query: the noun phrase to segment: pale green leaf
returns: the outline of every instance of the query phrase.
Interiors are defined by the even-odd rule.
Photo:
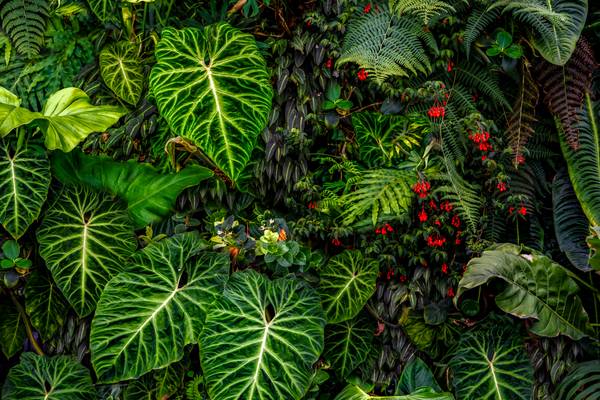
[[[107,46],[101,51],[99,56],[101,76],[108,87],[121,99],[133,105],[137,104],[140,98],[143,88],[144,83],[143,64],[141,59],[138,54],[138,49],[136,45],[128,41],[122,41]]]

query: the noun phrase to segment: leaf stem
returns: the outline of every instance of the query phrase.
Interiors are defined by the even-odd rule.
[[[23,307],[16,297],[12,291],[9,291],[10,296],[13,303],[17,309],[22,318],[25,323],[26,332],[29,339],[37,354],[41,356],[45,355],[41,347],[33,335],[33,331],[31,323]]]

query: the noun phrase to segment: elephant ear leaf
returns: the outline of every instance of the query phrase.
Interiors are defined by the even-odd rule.
[[[214,175],[209,169],[196,165],[192,165],[175,174],[162,174],[149,164],[132,161],[126,162],[118,162],[106,157],[88,156],[77,149],[69,153],[54,152],[51,161],[54,176],[64,184],[75,185],[84,185],[97,190],[107,191],[118,196],[127,202],[129,215],[137,229],[148,224],[160,221],[171,212],[174,207],[177,196],[186,188],[196,185]]]
[[[331,324],[326,326],[325,335],[325,349],[324,358],[331,363],[333,367],[340,377],[345,378],[357,368],[361,363],[365,361],[368,355],[373,349],[374,328],[368,319],[363,316],[348,320],[338,324]]]
[[[87,400],[96,398],[96,393],[88,370],[71,358],[66,356],[45,357],[30,353],[22,353],[19,364],[12,368],[9,372],[2,391],[2,398],[7,400],[16,399],[74,400]]]
[[[135,44],[128,41],[122,41],[105,47],[100,53],[100,70],[102,78],[109,88],[120,98],[130,104],[135,105],[139,101],[143,88],[144,81],[143,66],[142,61],[138,54],[138,50]]]
[[[272,89],[265,61],[259,52],[254,38],[249,34],[244,33],[226,23],[218,23],[202,28],[164,29],[155,53],[157,62],[150,74],[150,87],[155,97],[160,114],[167,122],[174,133],[193,142],[235,183],[249,160],[258,136],[265,127],[271,106]]]
[[[222,297],[215,302],[209,311],[201,338],[201,359],[204,376],[210,398],[222,400],[253,399],[257,400],[302,399],[309,387],[313,371],[312,366],[317,360],[323,349],[323,330],[325,323],[318,296],[314,291],[294,280],[284,278],[272,281],[252,270],[235,273],[230,279]]]
[[[165,367],[183,357],[185,345],[197,343],[208,307],[223,290],[229,269],[229,255],[209,253],[198,255],[202,244],[198,232],[190,232],[161,241],[145,248],[133,257],[133,263],[109,282],[101,296],[95,317],[92,323],[90,340],[93,366],[101,382],[114,382],[139,377],[152,370]]]
[[[20,100],[16,95],[4,88],[0,86],[0,137],[4,137],[15,128],[28,124],[40,116],[40,113],[32,112],[24,108],[20,107]]]
[[[137,244],[132,226],[123,203],[114,201],[109,194],[94,192],[86,188],[73,187],[64,189],[47,213],[37,233],[40,255],[45,261],[56,283],[71,305],[80,316],[86,316],[94,310],[106,283],[121,270],[125,261],[135,249]]]
[[[496,303],[501,310],[520,318],[532,318],[536,320],[530,328],[531,333],[541,336],[554,337],[562,334],[576,340],[586,337],[589,331],[588,316],[577,293],[578,285],[567,273],[565,269],[548,258],[537,254],[521,254],[521,249],[515,245],[503,244],[483,252],[481,257],[474,258],[469,262],[467,270],[460,280],[455,303],[465,291],[482,285],[495,278],[505,281],[506,285],[503,291],[495,297]]]
[[[50,165],[45,150],[39,146],[31,144],[15,149],[9,141],[0,139],[0,223],[14,239],[20,238],[37,218],[46,199],[50,182]]]

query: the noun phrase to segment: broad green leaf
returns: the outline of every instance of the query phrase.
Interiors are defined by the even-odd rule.
[[[133,229],[123,204],[115,201],[108,195],[77,187],[65,188],[47,212],[42,224],[37,233],[40,254],[45,261],[57,285],[78,314],[83,317],[89,314],[93,311],[105,285],[115,274],[122,270],[123,264],[135,249],[137,244]]]
[[[422,388],[408,395],[403,395],[381,396],[369,394],[369,392],[356,385],[351,384],[346,386],[344,390],[336,396],[334,400],[375,400],[379,399],[384,400],[452,400],[455,398],[448,392],[440,393],[435,392],[432,388]]]
[[[5,240],[2,244],[1,251],[2,249],[3,256],[12,260],[15,260],[18,256],[19,258],[20,251],[20,247],[18,243],[14,240]]]
[[[320,283],[318,291],[321,297],[323,307],[328,323],[338,323],[355,317],[360,311],[375,291],[377,278],[379,270],[378,265],[374,260],[365,259],[360,251],[354,250],[347,250],[342,253],[331,258],[324,268],[320,272]]]
[[[458,347],[449,363],[453,378],[452,382],[458,399],[499,400],[530,400],[532,395],[533,379],[533,370],[526,352],[522,338],[514,332],[515,328],[509,322],[489,327],[487,326],[462,334]]]
[[[366,359],[368,354],[373,350],[374,325],[365,317],[358,317],[338,324],[327,325],[325,331],[325,351],[323,356],[332,366],[335,371],[340,377],[344,378],[357,368]]]
[[[151,223],[158,222],[173,211],[177,196],[186,188],[196,185],[214,174],[209,169],[196,165],[192,165],[175,174],[161,174],[152,165],[145,163],[139,163],[132,160],[128,162],[117,162],[107,157],[87,156],[77,149],[69,153],[54,152],[51,159],[52,163],[53,175],[64,184],[78,185],[82,184],[97,190],[107,191],[118,196],[127,202],[129,214],[137,229]]]
[[[32,112],[24,108],[20,107],[20,99],[11,92],[0,86],[0,137],[4,137],[14,129],[20,126],[28,124],[39,117],[39,113]]]
[[[96,16],[103,22],[110,22],[116,20],[115,15],[118,15],[117,10],[118,0],[88,0],[88,4]]]
[[[50,165],[45,150],[38,145],[28,144],[16,150],[8,141],[0,139],[0,222],[6,230],[15,239],[20,238],[37,218],[46,199],[51,178],[50,173]]]
[[[247,399],[261,400],[300,399],[308,389],[312,373],[312,366],[317,360],[323,349],[323,330],[325,323],[318,296],[309,288],[294,280],[284,278],[271,281],[264,276],[252,270],[236,273],[231,277],[223,295],[210,309],[201,338],[201,354],[202,368],[210,398],[222,400]]]
[[[535,254],[524,254],[518,246],[503,243],[483,252],[482,257],[472,258],[459,284],[455,303],[465,291],[482,285],[495,278],[503,280],[506,284],[504,290],[495,297],[496,304],[504,311],[520,318],[532,318],[536,320],[529,329],[536,335],[553,337],[563,333],[576,341],[587,335],[589,330],[588,316],[577,293],[579,288],[576,283],[567,273],[563,267],[555,263],[546,256]]]
[[[162,368],[182,358],[185,345],[196,343],[201,332],[208,307],[223,290],[229,269],[229,255],[208,253],[197,255],[202,248],[198,232],[192,232],[161,241],[145,248],[134,256],[132,264],[109,282],[101,296],[92,325],[90,339],[92,363],[100,381],[113,382],[139,377],[152,369]]]
[[[191,140],[233,181],[237,179],[249,160],[258,136],[265,127],[271,108],[272,90],[269,73],[252,35],[244,33],[226,23],[217,23],[200,29],[190,28],[179,30],[168,28],[162,31],[162,37],[156,48],[155,55],[157,62],[150,75],[150,87],[155,97],[160,114],[164,117],[175,134]]]
[[[52,279],[39,269],[31,273],[25,288],[25,296],[26,310],[32,324],[41,335],[44,340],[49,340],[64,323],[68,308],[68,303]]]
[[[416,356],[410,363],[405,366],[397,384],[397,392],[406,393],[412,393],[423,387],[429,387],[438,392],[442,391],[434,376],[427,364]]]
[[[137,104],[140,98],[143,88],[144,83],[143,64],[141,59],[138,54],[138,49],[136,45],[128,41],[122,41],[110,45],[106,47],[101,51],[99,56],[101,76],[108,87],[121,99],[133,105]]]
[[[2,351],[8,359],[23,349],[24,340],[26,338],[25,323],[15,306],[9,301],[9,300],[0,304],[0,347]]]
[[[45,357],[30,353],[22,353],[19,364],[12,368],[9,372],[2,391],[2,398],[6,400],[88,400],[96,398],[96,392],[93,386],[88,370],[74,360],[66,356]]]

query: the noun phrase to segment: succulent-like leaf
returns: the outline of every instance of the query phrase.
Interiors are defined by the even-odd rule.
[[[134,160],[127,162],[118,162],[106,157],[86,155],[77,149],[69,153],[54,152],[51,159],[52,163],[53,175],[64,184],[77,185],[82,184],[97,190],[107,191],[118,196],[127,202],[129,215],[137,228],[159,221],[172,212],[177,197],[184,189],[198,184],[214,174],[209,169],[196,165],[192,165],[175,174],[161,174],[158,170],[148,163],[139,163]]]
[[[90,342],[94,369],[102,382],[114,382],[138,377],[151,370],[165,367],[183,357],[184,346],[198,341],[208,307],[223,290],[229,269],[229,257],[224,254],[198,254],[202,247],[198,232],[190,232],[148,246],[134,256],[133,263],[109,282],[101,296],[91,329]]]
[[[6,400],[85,400],[96,398],[96,392],[93,386],[88,370],[74,360],[66,356],[47,357],[39,356],[33,353],[25,353],[21,355],[20,363],[10,370],[2,391],[2,398]]]
[[[0,304],[0,315],[2,316],[0,319],[0,349],[8,359],[23,349],[23,346],[26,335],[25,326],[25,322],[16,308],[9,300],[5,303]]]
[[[218,23],[202,28],[164,29],[155,53],[157,61],[150,74],[150,87],[155,96],[160,113],[166,120],[175,134],[193,141],[229,178],[235,181],[248,162],[258,136],[266,125],[271,108],[272,90],[268,71],[253,37],[225,23]]]
[[[323,307],[328,323],[338,323],[355,317],[373,294],[376,288],[375,284],[379,269],[377,262],[370,259],[365,259],[360,251],[354,250],[347,250],[342,253],[331,258],[326,265],[320,272],[320,284],[318,290],[322,300]]]
[[[374,328],[368,319],[363,317],[358,317],[353,319],[336,324],[327,325],[325,331],[325,351],[323,357],[330,362],[333,368],[340,377],[345,378],[362,363],[373,349]]]
[[[294,280],[282,278],[272,281],[252,270],[235,273],[230,279],[223,296],[210,309],[201,338],[201,354],[202,368],[210,398],[222,400],[253,399],[258,400],[301,399],[308,388],[312,373],[312,366],[317,360],[323,348],[323,330],[325,323],[318,296],[309,288]]]
[[[44,340],[49,340],[64,323],[68,308],[68,303],[58,288],[55,282],[45,273],[38,269],[33,272],[27,281],[25,289],[26,306],[26,310],[32,324],[40,334]]]
[[[458,347],[449,363],[453,376],[452,383],[455,389],[455,393],[459,399],[502,400],[530,400],[532,396],[533,378],[533,370],[526,352],[523,341],[519,335],[515,335],[513,326],[509,323],[498,324],[491,329],[487,327],[473,330],[462,335]]]
[[[102,78],[108,87],[121,99],[133,105],[137,104],[140,98],[143,89],[144,81],[143,66],[142,61],[138,54],[138,49],[136,45],[128,41],[122,41],[110,45],[106,47],[99,54],[100,70]]]
[[[131,223],[127,215],[124,204],[113,201],[108,194],[100,193],[83,188],[65,188],[49,209],[37,234],[40,254],[45,261],[56,283],[71,305],[80,316],[85,316],[93,311],[105,285],[114,275],[122,269],[124,262],[136,248],[136,241]]]
[[[440,393],[435,392],[432,388],[421,388],[414,392],[408,395],[403,395],[381,396],[369,394],[368,391],[356,385],[350,384],[344,388],[344,390],[336,396],[334,400],[375,400],[379,399],[384,400],[453,400],[454,398],[451,393],[444,392]]]
[[[0,224],[16,239],[20,238],[37,218],[46,199],[50,182],[50,165],[45,150],[39,146],[32,144],[28,144],[17,149],[7,140],[0,139]]]
[[[520,247],[509,244],[503,244],[484,251],[481,257],[472,258],[459,284],[455,303],[465,291],[482,285],[495,278],[505,281],[506,285],[503,291],[495,297],[496,303],[500,309],[521,318],[532,318],[536,320],[530,328],[531,332],[538,335],[552,337],[563,334],[577,340],[587,335],[589,330],[587,314],[577,294],[578,286],[562,267],[546,257],[538,254],[522,254]]]

